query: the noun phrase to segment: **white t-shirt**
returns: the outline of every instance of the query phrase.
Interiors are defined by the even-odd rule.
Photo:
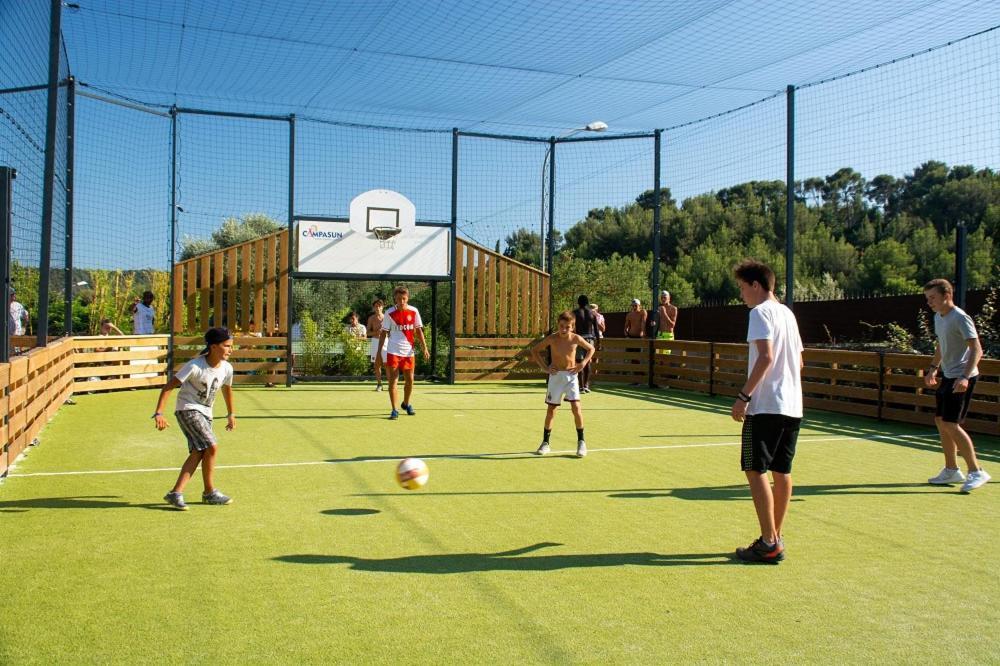
[[[398,356],[407,357],[414,355],[415,330],[422,327],[422,322],[419,310],[408,305],[405,310],[400,310],[393,306],[384,312],[382,332],[388,331],[388,337],[385,344],[386,353]]]
[[[214,368],[208,365],[206,356],[198,356],[187,363],[179,370],[175,376],[182,384],[178,394],[175,411],[196,410],[211,418],[213,413],[212,409],[218,390],[224,385],[233,385],[233,366],[227,361],[222,361]]]
[[[143,334],[154,334],[154,319],[155,315],[153,307],[144,304],[140,302],[135,305],[136,310],[133,314],[133,332],[138,335]]]
[[[754,340],[771,340],[773,361],[761,382],[754,391],[746,414],[779,414],[800,419],[803,415],[800,365],[803,348],[795,316],[789,308],[775,300],[769,299],[750,310],[747,340],[749,344],[748,375],[756,362],[758,354]]]
[[[365,325],[359,323],[353,326],[349,325],[345,326],[345,331],[348,335],[359,338],[367,338],[367,330]]]
[[[9,310],[12,327],[10,335],[22,336],[26,334],[25,321],[27,318],[27,310],[23,305],[17,301],[12,301],[9,306]]]

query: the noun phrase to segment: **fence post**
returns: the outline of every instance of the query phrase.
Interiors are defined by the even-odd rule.
[[[74,77],[69,77],[67,84],[67,136],[66,140],[67,160],[65,213],[66,217],[64,243],[65,241],[65,298],[64,331],[69,335],[73,335],[73,303],[74,287],[76,282],[73,276],[73,207],[74,145],[75,123],[75,81]]]
[[[0,328],[0,343],[0,362],[8,363],[11,349],[10,336],[13,332],[9,327],[9,290],[12,286],[10,274],[10,260],[12,245],[12,197],[13,181],[16,176],[16,171],[13,167],[0,166],[0,284],[3,291],[3,302],[7,311],[1,319]],[[0,419],[5,419],[5,414]]]
[[[709,343],[709,393],[710,397],[715,397],[714,386],[715,356],[714,348],[714,341]]]
[[[40,247],[38,300],[37,311],[38,323],[36,328],[37,346],[43,347],[47,345],[49,309],[50,300],[49,296],[51,263],[52,230],[55,184],[56,141],[57,135],[59,71],[60,55],[60,29],[62,0],[50,0],[50,19],[48,89],[46,131],[44,154],[44,166],[41,239]]]
[[[795,195],[794,172],[794,97],[795,89],[794,85],[788,85],[786,91],[787,98],[786,115],[786,236],[785,242],[786,284],[785,305],[792,309],[794,302],[793,294],[794,284],[794,203]]]
[[[660,279],[660,269],[659,262],[661,251],[661,136],[662,130],[656,129],[654,135],[654,193],[653,226],[652,289],[652,305],[658,303],[658,296],[661,288]]]
[[[452,171],[451,194],[451,264],[450,268],[451,282],[450,337],[448,383],[455,384],[456,340],[457,327],[456,304],[458,299],[457,262],[458,241],[457,236],[457,212],[458,180],[459,128],[453,128],[452,141]]]
[[[967,274],[966,265],[967,267],[967,228],[965,222],[959,222],[956,226],[955,261],[955,270],[954,303],[960,308],[964,310],[966,306]]]
[[[293,322],[293,280],[292,275],[295,264],[295,252],[296,242],[294,226],[295,210],[295,159],[296,117],[292,113],[288,119],[289,127],[288,185],[287,254],[288,275],[287,280],[287,293],[283,295],[286,309],[286,387],[290,387],[292,383],[293,363],[293,337],[291,333]]]
[[[885,357],[885,352],[879,350],[878,354],[879,364],[878,391],[877,418],[880,422],[883,418],[884,392]]]
[[[171,163],[170,170],[170,252],[170,298],[169,333],[166,376],[168,381],[173,375],[175,352],[175,324],[177,317],[175,310],[178,308],[180,295],[176,293],[176,277],[177,215],[178,210],[176,181],[177,180],[177,106],[172,106],[170,110]]]

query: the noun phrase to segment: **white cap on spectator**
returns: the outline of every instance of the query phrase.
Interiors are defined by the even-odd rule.
[[[641,303],[640,299],[636,298],[633,298],[632,300],[632,304],[637,305],[641,304]]]

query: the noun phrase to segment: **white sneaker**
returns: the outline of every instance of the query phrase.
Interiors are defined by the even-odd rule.
[[[955,468],[953,469],[945,467],[940,471],[938,475],[932,478],[928,479],[928,483],[935,485],[948,485],[965,481],[965,477],[959,469]]]
[[[585,441],[581,439],[578,442],[576,453],[576,457],[581,458],[587,456],[587,449]]]
[[[961,492],[968,493],[977,488],[987,483],[991,478],[989,474],[983,470],[969,472],[967,479],[961,488]]]
[[[536,455],[547,455],[550,451],[550,445],[546,442],[542,442],[536,451]]]

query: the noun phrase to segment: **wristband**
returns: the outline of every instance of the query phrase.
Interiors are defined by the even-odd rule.
[[[231,418],[235,417],[235,414],[233,413],[228,413],[226,416],[226,418]]]
[[[741,391],[736,395],[738,399],[743,402],[748,403],[751,401],[751,397],[748,395]]]
[[[161,412],[155,412],[152,416],[151,418],[155,419],[158,416],[163,416],[163,413]]]

